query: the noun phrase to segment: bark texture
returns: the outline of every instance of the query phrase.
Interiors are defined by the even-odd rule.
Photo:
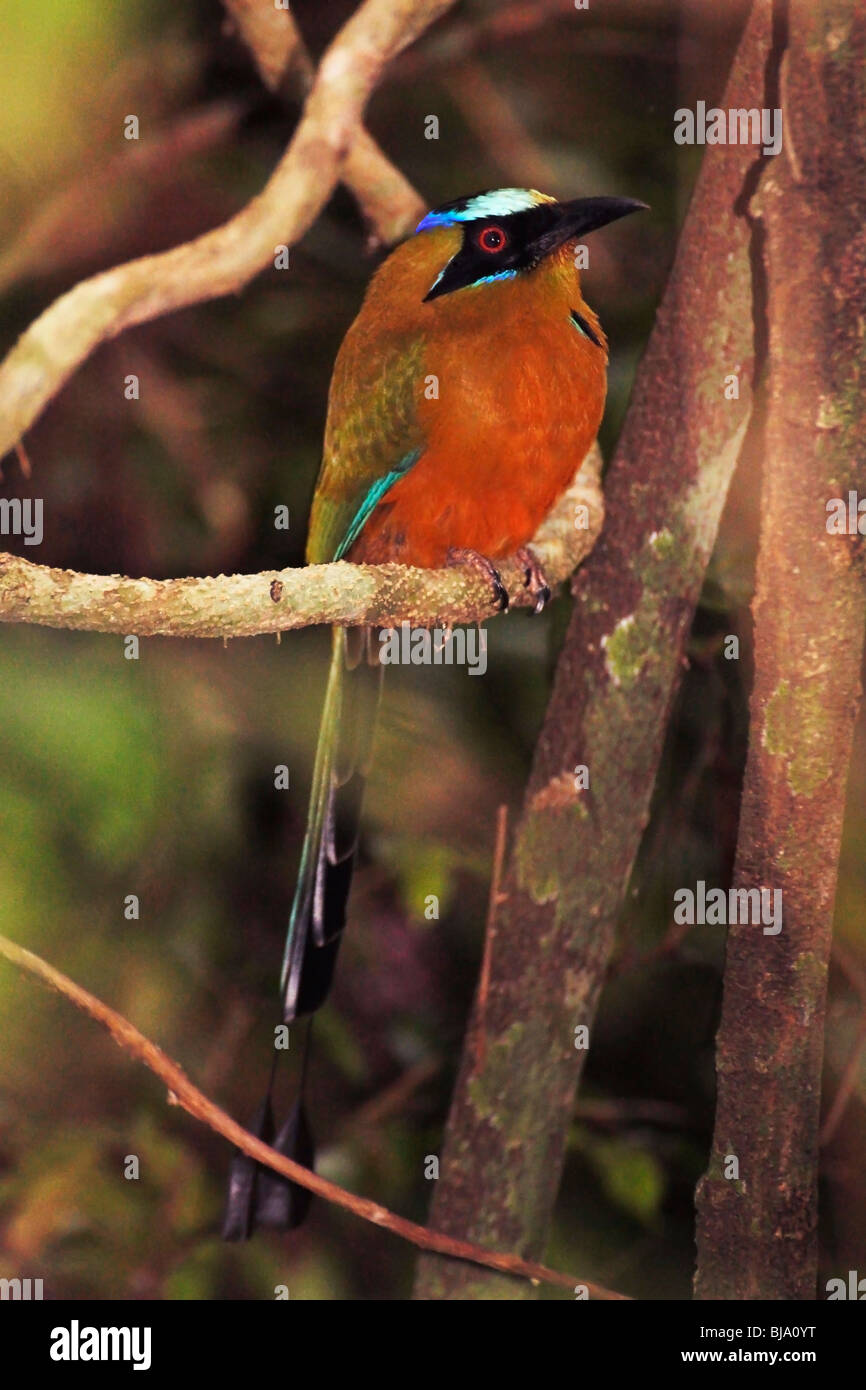
[[[699,1187],[697,1297],[720,1299],[814,1299],[816,1295],[818,1135],[826,987],[847,772],[858,705],[866,607],[862,536],[828,531],[828,501],[866,495],[864,376],[866,372],[866,114],[866,13],[856,0],[793,0],[780,83],[785,125],[783,154],[768,162],[751,205],[763,228],[770,349],[760,536],[755,602],[755,678],[735,877],[736,886],[781,891],[782,930],[765,935],[762,925],[733,925],[729,932],[722,1019],[717,1052],[719,1092],[711,1168]]]

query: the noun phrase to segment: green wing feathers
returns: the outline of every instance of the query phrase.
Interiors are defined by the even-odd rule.
[[[396,340],[387,352],[366,350],[364,338],[349,333],[339,354],[332,379],[322,465],[311,512],[307,557],[309,563],[326,563],[344,555],[387,490],[423,453],[425,442],[417,417],[419,397],[423,394],[423,341],[418,337]]]
[[[346,912],[365,778],[368,769],[381,683],[381,668],[368,650],[372,636],[367,630],[334,630],[331,663],[313,774],[308,820],[283,962],[282,985],[286,1021],[318,1009],[328,993]],[[344,557],[387,491],[421,457],[425,442],[417,420],[418,401],[423,391],[423,340],[417,335],[394,335],[384,350],[381,339],[374,345],[356,323],[343,342],[332,377],[323,461],[312,508],[307,553],[309,563],[324,563]]]

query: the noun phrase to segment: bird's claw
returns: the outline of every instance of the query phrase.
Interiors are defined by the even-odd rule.
[[[551,598],[551,590],[543,569],[537,558],[529,548],[523,547],[517,551],[517,557],[523,566],[525,575],[524,586],[529,588],[531,596],[535,599],[532,615],[537,615],[541,613]]]
[[[495,603],[500,612],[508,611],[509,604],[509,596],[499,572],[488,558],[474,550],[465,548],[451,548],[448,553],[447,564],[451,567],[466,565],[482,573],[492,586]]]

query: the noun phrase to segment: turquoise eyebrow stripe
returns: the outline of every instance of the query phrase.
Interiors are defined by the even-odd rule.
[[[490,283],[497,281],[516,277],[518,273],[514,268],[497,272],[481,277],[460,288],[466,289],[473,288],[479,285]],[[440,282],[451,261],[449,261],[443,269],[437,276],[430,288],[429,294]]]
[[[418,448],[407,453],[396,467],[374,483],[366,494],[346,534],[334,554],[334,561],[342,559],[347,551],[358,537],[374,509],[393,484],[406,474],[421,456],[422,450]]]

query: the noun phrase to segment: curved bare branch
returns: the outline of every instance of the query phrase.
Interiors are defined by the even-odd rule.
[[[347,156],[357,138],[364,107],[389,61],[453,4],[453,0],[367,0],[342,29],[324,55],[295,135],[263,191],[224,225],[162,254],[143,257],[87,279],[56,300],[24,333],[0,367],[0,458],[11,449],[93,348],[130,327],[186,306],[240,290],[273,260],[276,246],[294,244],[315,220],[333,190]]]

